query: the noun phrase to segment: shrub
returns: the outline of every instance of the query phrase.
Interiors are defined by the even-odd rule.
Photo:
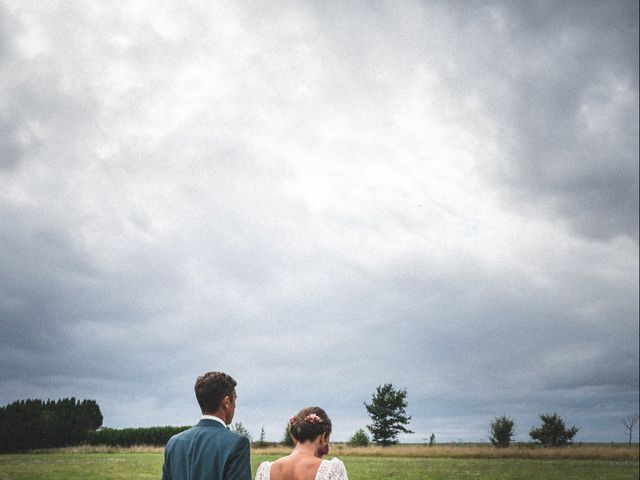
[[[368,436],[363,429],[358,429],[350,439],[349,444],[355,446],[360,446],[365,447],[369,445],[370,441]]]
[[[514,434],[514,421],[506,416],[500,416],[502,417],[497,417],[491,422],[490,435],[490,441],[495,447],[502,448],[508,447]]]
[[[138,445],[145,445],[164,446],[172,436],[191,427],[183,426],[179,427],[173,426],[157,426],[159,427],[136,428],[116,429],[108,428],[104,428],[88,433],[86,441],[89,445],[102,445],[128,447]]]
[[[552,414],[543,414],[539,416],[543,423],[539,428],[530,430],[530,434],[531,438],[546,446],[561,446],[571,443],[572,439],[579,430],[575,426],[569,429],[566,428],[564,421],[556,412]]]

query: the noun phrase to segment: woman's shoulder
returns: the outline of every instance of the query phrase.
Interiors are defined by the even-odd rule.
[[[256,473],[256,480],[269,480],[270,475],[269,474],[270,470],[271,462],[267,461],[263,461],[259,466]]]
[[[336,457],[335,457],[330,460],[323,460],[320,468],[318,473],[319,473],[317,478],[324,480],[324,479],[333,480],[344,480],[348,479],[346,469],[343,462]]]
[[[330,460],[323,460],[323,462],[326,462],[335,468],[336,467],[344,467],[344,463],[338,458],[336,457],[334,457]]]

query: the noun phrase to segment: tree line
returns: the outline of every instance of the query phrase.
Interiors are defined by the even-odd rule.
[[[29,450],[73,446],[81,444],[129,447],[137,445],[147,445],[164,446],[170,437],[190,427],[187,426],[176,427],[172,426],[116,429],[110,428],[102,428],[103,417],[99,406],[95,400],[79,400],[72,398],[45,401],[37,399],[19,400],[0,408],[0,453],[15,452]]]
[[[407,389],[395,388],[392,384],[383,384],[378,387],[372,395],[371,402],[364,405],[372,422],[366,427],[372,436],[371,440],[363,429],[358,429],[351,438],[349,443],[356,446],[366,446],[371,442],[383,446],[398,444],[398,433],[413,433],[407,427],[412,418],[406,414],[407,400]],[[554,412],[540,415],[541,425],[530,429],[529,435],[533,441],[543,446],[556,447],[566,445],[571,443],[580,428],[573,426],[568,428],[561,416]],[[489,439],[494,446],[500,448],[508,447],[514,435],[515,421],[507,416],[500,416],[490,422]],[[633,429],[638,422],[638,412],[624,418],[622,422],[629,436],[629,444],[631,444]],[[432,432],[429,441],[430,446],[435,444],[435,436]]]
[[[0,453],[69,446],[81,444],[130,447],[136,445],[165,445],[170,437],[190,427],[187,426],[172,426],[118,429],[102,428],[103,417],[96,400],[79,400],[72,398],[45,401],[36,399],[19,400],[0,408]],[[372,395],[371,403],[363,403],[372,422],[366,427],[371,437],[361,428],[357,430],[348,442],[355,446],[366,446],[372,443],[383,446],[398,444],[398,433],[414,433],[407,428],[412,417],[406,414],[407,402],[407,390],[396,388],[391,384],[382,384]],[[542,426],[530,429],[529,436],[537,443],[547,446],[561,446],[571,443],[579,428],[566,426],[564,420],[556,413],[540,415]],[[493,419],[490,424],[489,439],[495,447],[504,448],[509,446],[514,435],[515,421],[504,415]],[[638,422],[638,413],[623,418],[622,422],[629,435],[629,443],[631,443],[633,429]],[[253,440],[242,423],[235,423],[230,429]],[[282,443],[292,446],[294,442],[287,424]],[[253,443],[258,447],[267,446],[263,427],[258,441]],[[435,436],[432,432],[428,445],[435,445]]]
[[[366,426],[369,434],[362,428],[356,431],[347,443],[354,446],[367,446],[372,443],[382,446],[397,445],[399,433],[415,433],[408,429],[411,418],[406,412],[407,405],[407,390],[395,387],[391,384],[384,384],[377,387],[372,396],[370,403],[365,402],[364,405],[371,420],[370,424]],[[568,428],[559,414],[554,412],[539,415],[542,425],[530,429],[529,435],[534,442],[540,445],[551,447],[557,447],[570,444],[580,429],[574,426]],[[503,415],[492,420],[489,427],[489,439],[493,446],[501,449],[509,446],[515,434],[515,420]],[[631,445],[633,429],[639,420],[638,413],[626,416],[621,422],[627,431]],[[295,445],[288,426],[285,427],[281,443],[290,446]],[[237,423],[232,429],[237,433],[246,436],[251,440],[251,436],[241,423]],[[256,446],[265,446],[263,427],[260,442],[255,442]],[[435,434],[431,433],[429,440],[429,446],[435,445]]]
[[[85,439],[88,431],[96,430],[102,425],[103,417],[96,400],[78,400],[73,397],[63,399],[46,401],[35,399],[19,400],[0,408],[0,452],[11,452],[32,449],[58,447],[76,445]]]

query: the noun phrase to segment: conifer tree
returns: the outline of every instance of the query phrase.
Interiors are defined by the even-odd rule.
[[[372,396],[371,404],[364,403],[368,413],[372,420],[372,424],[366,427],[371,432],[373,441],[379,445],[386,446],[398,443],[397,436],[399,432],[408,433],[414,433],[406,427],[412,417],[406,415],[406,411],[407,403],[406,399],[407,393],[406,389],[395,389],[392,384],[386,384],[378,386],[376,391]]]

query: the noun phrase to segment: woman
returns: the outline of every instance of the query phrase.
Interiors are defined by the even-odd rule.
[[[335,458],[330,461],[321,458],[329,452],[329,439],[331,431],[331,422],[325,411],[318,407],[310,407],[302,410],[296,415],[290,418],[288,427],[296,446],[291,454],[274,462],[264,462],[260,464],[256,476],[256,480],[349,480],[343,463],[339,459]]]

